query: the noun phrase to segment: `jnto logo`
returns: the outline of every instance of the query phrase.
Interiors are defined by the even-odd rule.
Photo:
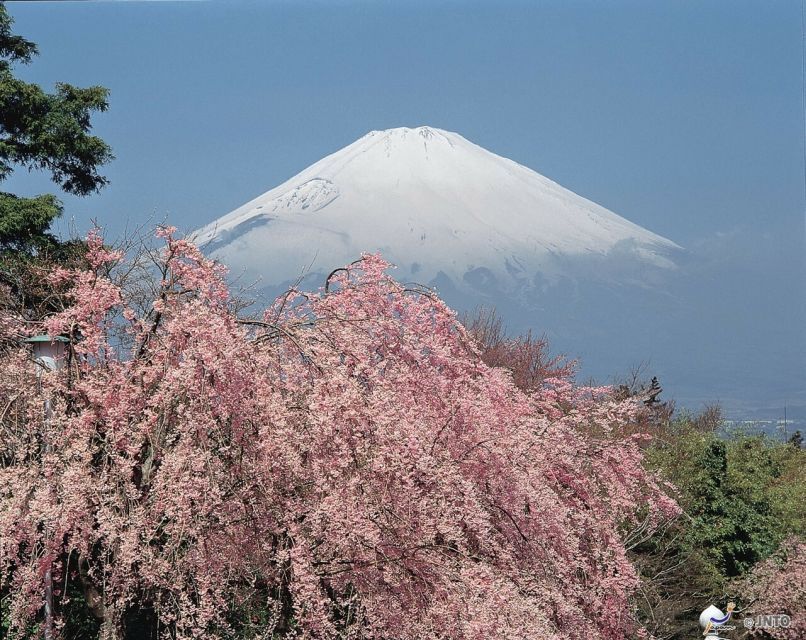
[[[727,606],[726,614],[712,604],[702,612],[699,619],[700,625],[704,629],[703,634],[707,640],[720,640],[719,632],[732,630],[736,627],[726,625],[731,619],[736,605],[731,601]],[[744,617],[741,621],[742,625],[745,629],[782,629],[789,628],[793,622],[788,614],[760,614],[760,615]]]
[[[750,629],[754,628],[761,629],[789,628],[791,622],[791,617],[786,614],[763,614],[752,617],[744,618],[742,622],[745,628]]]

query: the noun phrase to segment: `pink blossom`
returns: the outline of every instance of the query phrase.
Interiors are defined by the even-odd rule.
[[[47,320],[43,330],[73,336],[74,364],[44,378],[42,393],[51,398],[52,418],[45,424],[34,371],[20,350],[0,357],[0,391],[7,408],[2,421],[0,488],[0,586],[10,587],[12,624],[20,631],[41,607],[42,563],[58,558],[57,581],[64,578],[61,566],[82,567],[81,581],[102,595],[103,615],[114,625],[129,606],[148,600],[177,638],[216,637],[227,625],[228,604],[242,600],[258,582],[277,613],[290,604],[301,638],[627,638],[635,629],[631,614],[638,577],[623,548],[626,531],[648,512],[653,522],[677,514],[677,508],[643,467],[639,440],[614,436],[639,410],[631,401],[614,401],[609,389],[576,388],[568,377],[558,377],[530,394],[517,389],[507,371],[487,366],[453,311],[429,291],[410,291],[386,275],[389,264],[371,254],[334,275],[326,291],[289,295],[268,309],[262,322],[241,322],[230,309],[224,270],[166,227],[160,295],[143,317],[99,268],[121,258],[106,252],[100,239],[90,239],[90,272],[73,272],[72,306]],[[128,320],[131,354],[121,359],[109,357],[109,336],[118,313]],[[53,453],[42,457],[39,441],[46,431]],[[14,318],[0,325],[11,332]]]

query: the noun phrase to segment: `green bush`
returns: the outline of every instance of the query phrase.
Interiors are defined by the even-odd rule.
[[[806,530],[806,452],[795,443],[784,443],[765,436],[740,432],[726,435],[718,432],[719,420],[703,420],[701,416],[682,415],[671,422],[647,452],[647,462],[677,488],[676,497],[684,512],[680,519],[635,547],[636,561],[646,582],[646,600],[642,611],[657,635],[672,638],[694,637],[699,612],[709,604],[741,595],[735,592],[737,580],[777,550],[782,541],[791,536],[803,537]]]

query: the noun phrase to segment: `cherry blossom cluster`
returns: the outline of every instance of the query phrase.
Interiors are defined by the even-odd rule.
[[[639,633],[632,616],[632,598],[640,582],[623,546],[630,529],[677,515],[679,509],[642,464],[641,439],[624,428],[640,418],[641,403],[615,399],[610,389],[577,387],[567,375],[550,379],[528,392],[516,388],[509,371],[484,365],[472,339],[451,310],[430,291],[407,288],[386,275],[390,265],[372,254],[332,274],[318,293],[289,292],[259,316],[243,320],[233,311],[221,266],[205,258],[194,245],[165,228],[157,295],[150,310],[139,312],[105,273],[123,257],[106,249],[98,236],[90,237],[89,271],[55,273],[53,279],[73,281],[70,305],[38,329],[71,340],[70,362],[38,383],[24,348],[6,352],[0,361],[0,585],[8,590],[13,628],[22,633],[41,611],[44,573],[51,566],[57,583],[57,611],[64,606],[65,583],[77,580],[109,638],[121,633],[127,610],[152,607],[167,638],[226,638],[237,632],[240,603],[259,601],[272,632],[281,637],[394,639],[627,638]],[[124,324],[128,353],[114,357],[109,338]],[[1,319],[0,329],[11,332],[14,319]],[[46,418],[42,398],[48,398],[51,410]]]
[[[782,614],[789,616],[787,625],[772,626],[768,625],[754,629],[754,633],[777,640],[797,640],[806,637],[806,543],[797,538],[791,538],[784,543],[778,553],[755,566],[746,581],[746,588],[743,595],[752,599],[746,616],[776,616]]]

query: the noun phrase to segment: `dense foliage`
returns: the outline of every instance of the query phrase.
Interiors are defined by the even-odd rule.
[[[105,273],[110,263],[121,259],[92,236],[88,271],[56,270],[53,285],[71,280],[70,304],[41,328],[72,341],[65,368],[43,377],[41,394],[26,350],[10,348],[0,360],[3,410],[0,426],[0,573],[12,633],[24,633],[40,616],[44,570],[52,565],[59,585],[79,584],[88,607],[102,622],[105,637],[120,637],[142,624],[171,637],[247,637],[251,634],[316,638],[624,638],[637,631],[631,599],[640,582],[623,545],[631,531],[650,529],[677,509],[642,466],[641,438],[613,436],[642,412],[641,403],[615,399],[607,388],[575,388],[567,378],[552,378],[528,394],[517,389],[508,371],[487,366],[454,314],[429,292],[404,288],[383,273],[387,265],[374,255],[333,274],[326,289],[316,294],[288,293],[260,318],[241,322],[232,311],[221,268],[167,230],[156,299],[144,314]],[[8,314],[0,320],[6,336],[31,332]],[[127,351],[119,355],[109,340],[124,323]],[[53,419],[43,421],[43,395],[52,399]],[[70,606],[59,594],[57,613]]]
[[[44,91],[37,85],[23,81],[13,75],[12,63],[28,64],[37,53],[36,45],[11,31],[12,21],[4,4],[0,2],[0,180],[7,178],[16,165],[47,170],[64,191],[80,195],[91,193],[106,184],[106,179],[97,173],[97,168],[111,158],[110,148],[99,138],[89,134],[91,112],[106,110],[108,91],[102,87],[79,88],[65,83],[58,83],[53,95]]]
[[[681,415],[670,422],[648,451],[648,465],[676,485],[678,501],[684,512],[683,517],[643,540],[635,547],[636,561],[645,579],[645,614],[653,622],[649,625],[658,637],[688,638],[697,632],[697,616],[709,604],[734,600],[743,606],[750,606],[757,590],[748,590],[747,575],[778,550],[784,540],[806,540],[806,452],[794,443],[777,441],[765,436],[740,432],[725,434],[718,431],[721,421],[717,413],[712,411],[699,416]],[[776,609],[763,613],[785,613]]]
[[[773,614],[787,614],[790,618],[790,625],[763,629],[756,629],[754,635],[770,637],[776,640],[799,640],[806,637],[806,562],[806,544],[802,538],[792,537],[785,542],[775,555],[758,564],[749,575],[742,585],[747,602],[747,615],[752,616]]]
[[[739,602],[738,618],[783,612],[793,617],[789,629],[755,630],[752,634],[780,638],[800,638],[804,634],[806,594],[803,571],[803,542],[806,538],[806,451],[802,451],[802,438],[799,431],[785,442],[745,431],[725,432],[719,406],[709,406],[696,415],[684,412],[674,416],[674,402],[659,400],[662,390],[656,378],[646,382],[638,366],[615,387],[615,397],[640,399],[647,407],[635,422],[623,425],[615,437],[623,437],[631,429],[653,435],[644,464],[675,484],[675,494],[685,510],[681,518],[666,521],[661,529],[651,532],[637,529],[627,541],[630,553],[642,576],[640,614],[647,629],[660,639],[697,637],[699,613],[713,602],[725,607],[730,599]],[[569,363],[549,355],[546,340],[528,335],[509,338],[496,311],[482,308],[462,320],[479,345],[481,356],[489,365],[505,367],[513,373],[513,381],[524,390],[536,388],[548,377],[568,371]]]
[[[82,196],[95,192],[108,182],[97,170],[112,158],[110,147],[104,141],[90,133],[92,113],[107,110],[107,89],[100,87],[82,88],[59,82],[54,93],[47,92],[38,85],[20,80],[13,72],[13,64],[29,64],[38,51],[34,43],[12,32],[12,22],[4,3],[0,3],[0,181],[5,180],[17,168],[45,170],[64,192]],[[84,251],[74,243],[61,243],[51,231],[51,225],[63,212],[62,202],[53,194],[25,197],[0,191],[0,283],[5,284],[19,306],[39,315],[48,310],[48,292],[41,287],[42,271],[54,263],[75,262],[78,250]]]

